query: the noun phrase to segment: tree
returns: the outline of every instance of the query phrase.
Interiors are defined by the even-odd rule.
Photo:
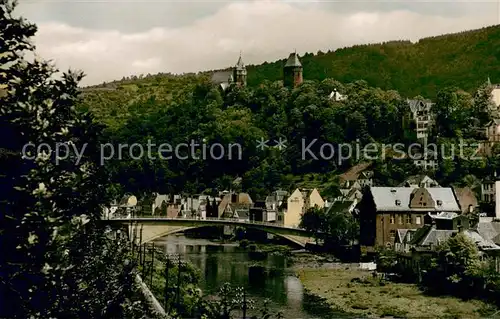
[[[323,232],[325,220],[324,210],[315,206],[306,211],[301,217],[301,221],[300,222],[299,227],[304,229],[313,233],[317,242],[321,237],[321,233]]]
[[[120,235],[114,240],[109,239],[111,234],[99,224],[103,206],[107,201],[107,184],[109,179],[105,170],[100,164],[100,139],[102,127],[94,123],[92,116],[78,113],[74,107],[78,93],[78,82],[83,77],[82,73],[69,72],[56,79],[54,75],[56,70],[48,63],[37,60],[30,62],[22,57],[26,51],[35,51],[29,39],[36,33],[36,27],[23,19],[12,16],[16,3],[9,0],[1,0],[0,5],[0,87],[7,92],[0,97],[0,130],[3,137],[0,147],[5,155],[0,158],[0,251],[0,293],[2,300],[0,318],[55,318],[60,317],[83,318],[98,318],[135,317],[124,311],[138,309],[125,302],[134,295],[133,265],[125,260],[128,253]],[[37,149],[45,144],[45,150]]]
[[[329,213],[325,215],[325,220],[323,230],[325,234],[325,244],[330,246],[343,245],[351,245],[359,236],[359,224],[354,218],[351,213],[346,212],[342,211],[336,211],[332,208]]]
[[[488,265],[480,260],[480,255],[475,243],[462,233],[458,233],[441,244],[436,247],[436,257],[432,258],[431,262],[431,267],[429,271],[425,282],[428,287],[432,289],[443,289],[447,291],[460,291],[465,293],[475,286],[473,285],[482,279],[482,274],[484,274]]]

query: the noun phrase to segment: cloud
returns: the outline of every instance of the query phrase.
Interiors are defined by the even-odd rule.
[[[116,79],[133,74],[165,72],[179,73],[221,68],[234,65],[241,49],[245,63],[252,64],[284,58],[295,49],[300,53],[322,51],[351,45],[401,39],[417,40],[422,37],[473,29],[498,23],[496,4],[483,4],[483,9],[474,14],[445,16],[405,10],[386,10],[382,11],[368,10],[347,13],[325,8],[317,3],[310,5],[298,5],[281,1],[260,0],[249,2],[231,2],[220,7],[215,13],[199,18],[186,25],[155,27],[143,31],[131,32],[115,29],[101,29],[73,26],[67,23],[46,21],[38,23],[40,31],[35,38],[39,54],[43,57],[54,60],[60,69],[74,68],[84,70],[87,76],[83,84],[93,84]]]

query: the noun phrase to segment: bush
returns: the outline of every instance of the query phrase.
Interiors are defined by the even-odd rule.
[[[239,242],[239,247],[240,247],[244,249],[248,248],[250,242],[246,239],[244,239]]]

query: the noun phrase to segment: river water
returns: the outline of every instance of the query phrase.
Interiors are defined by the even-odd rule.
[[[317,300],[304,292],[303,286],[290,267],[290,261],[282,255],[269,253],[265,256],[255,256],[248,252],[243,250],[236,244],[219,244],[203,239],[193,239],[180,235],[170,235],[156,241],[156,246],[163,245],[168,253],[181,255],[183,259],[191,262],[202,272],[200,287],[206,295],[215,295],[220,287],[226,282],[246,289],[248,298],[254,300],[256,308],[263,305],[265,299],[269,299],[269,308],[275,314],[277,309],[283,312],[284,318],[293,319],[338,318],[340,314],[334,315],[319,305]]]

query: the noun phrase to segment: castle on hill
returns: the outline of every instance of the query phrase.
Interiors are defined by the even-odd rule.
[[[213,74],[212,78],[212,82],[220,87],[224,91],[231,86],[246,86],[247,80],[247,71],[245,65],[242,60],[241,53],[236,64],[231,70],[225,71],[220,71]],[[295,52],[290,54],[283,68],[283,86],[290,88],[295,88],[303,82],[303,68],[297,53]]]

